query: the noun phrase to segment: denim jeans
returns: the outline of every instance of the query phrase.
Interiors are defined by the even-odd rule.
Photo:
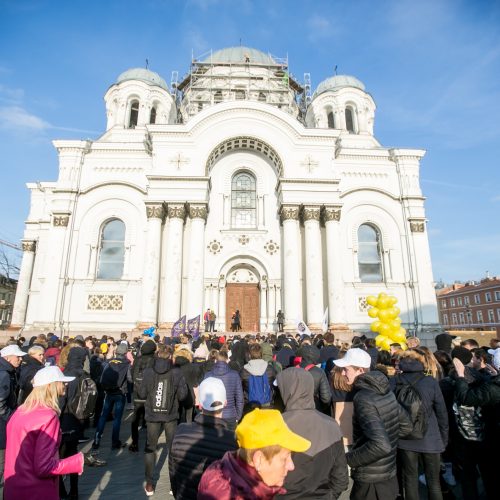
[[[95,435],[94,442],[98,444],[102,436],[106,422],[108,416],[114,407],[114,416],[112,434],[112,445],[116,444],[120,441],[119,437],[122,417],[124,409],[126,398],[122,393],[116,394],[107,394],[105,396],[102,413],[99,419]]]
[[[152,484],[153,482],[153,476],[156,460],[156,450],[159,438],[162,432],[165,432],[167,450],[169,449],[177,427],[177,420],[167,422],[147,422],[147,443],[144,456],[145,464],[145,478],[147,483]]]
[[[402,485],[405,500],[419,500],[419,487],[418,483],[419,467],[419,457],[421,458],[426,479],[429,500],[443,500],[440,484],[440,453],[422,453],[404,450],[399,449],[401,469]]]

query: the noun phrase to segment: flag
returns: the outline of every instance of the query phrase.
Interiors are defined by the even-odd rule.
[[[325,310],[323,318],[322,327],[323,334],[328,332],[328,306]]]
[[[187,325],[187,330],[188,334],[192,335],[193,338],[196,339],[199,337],[200,331],[200,315],[199,315],[194,318],[188,320]]]
[[[297,319],[296,322],[296,331],[301,335],[311,336],[311,332],[307,325],[300,319]]]
[[[176,321],[172,327],[171,332],[171,336],[174,337],[179,337],[180,335],[185,333],[186,325],[186,317],[185,315],[180,318],[180,319]]]

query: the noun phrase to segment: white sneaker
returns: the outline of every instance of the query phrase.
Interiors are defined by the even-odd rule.
[[[421,474],[419,477],[419,482],[424,485],[426,486],[426,479],[425,474]]]

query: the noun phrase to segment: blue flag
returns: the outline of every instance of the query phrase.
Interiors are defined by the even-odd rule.
[[[180,319],[176,321],[172,327],[171,332],[171,336],[174,337],[179,337],[180,335],[185,333],[186,325],[186,317],[185,315],[180,318]]]
[[[187,328],[188,334],[192,335],[193,338],[196,339],[199,337],[200,331],[200,315],[199,315],[194,318],[188,320],[187,324]]]

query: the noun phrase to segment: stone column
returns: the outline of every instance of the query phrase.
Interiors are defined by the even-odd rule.
[[[162,290],[164,294],[162,297],[162,318],[160,318],[160,323],[166,323],[165,327],[169,328],[181,317],[182,265],[183,243],[183,229],[186,212],[184,204],[169,204],[167,210],[167,215],[169,222],[166,247],[162,259],[165,271],[165,281]]]
[[[284,247],[283,251],[284,259],[284,269],[283,273],[284,283],[284,304],[285,324],[286,329],[293,331],[296,329],[296,319],[303,317],[302,304],[302,292],[300,274],[299,247],[300,243],[299,224],[299,206],[295,205],[283,206],[281,209],[281,216],[283,227],[283,233]]]
[[[307,324],[311,330],[320,330],[324,312],[323,295],[322,245],[321,243],[320,220],[320,207],[316,206],[305,206],[303,210],[303,217],[305,232],[305,253],[306,275],[306,294]]]
[[[219,332],[226,332],[226,290],[225,285],[226,285],[223,279],[219,284],[219,304],[217,321],[216,325]]]
[[[269,302],[268,314],[269,320],[269,330],[272,331],[274,330],[274,323],[276,319],[276,289],[275,285],[270,285],[268,294]]]
[[[190,243],[188,257],[187,298],[187,312],[188,318],[192,318],[203,312],[204,271],[204,236],[205,224],[207,216],[207,206],[204,204],[191,204],[189,207],[189,216],[191,219]]]
[[[267,310],[268,312],[267,305],[267,291],[268,289],[266,281],[262,280],[260,284],[260,327],[258,331],[263,332],[267,331],[268,317]]]
[[[347,328],[345,320],[344,299],[344,284],[342,274],[342,249],[340,239],[340,227],[341,207],[336,207],[328,206],[324,208],[323,214],[326,231],[327,265],[328,293],[329,323],[333,330],[339,329],[343,330]]]
[[[21,267],[18,280],[10,328],[20,328],[24,325],[25,321],[28,303],[36,249],[36,241],[30,240],[23,240],[22,243],[23,255]]]
[[[279,310],[282,310],[282,304],[281,287],[280,285],[276,285],[276,303],[275,307],[276,315]]]
[[[146,243],[142,287],[142,309],[139,327],[156,324],[158,319],[158,305],[160,274],[161,242],[161,230],[164,213],[164,208],[162,204],[158,203],[146,203],[147,225]]]
[[[207,309],[212,308],[212,303],[211,299],[212,295],[212,285],[210,284],[206,284],[208,285],[205,285],[204,297],[203,314],[205,313]]]

